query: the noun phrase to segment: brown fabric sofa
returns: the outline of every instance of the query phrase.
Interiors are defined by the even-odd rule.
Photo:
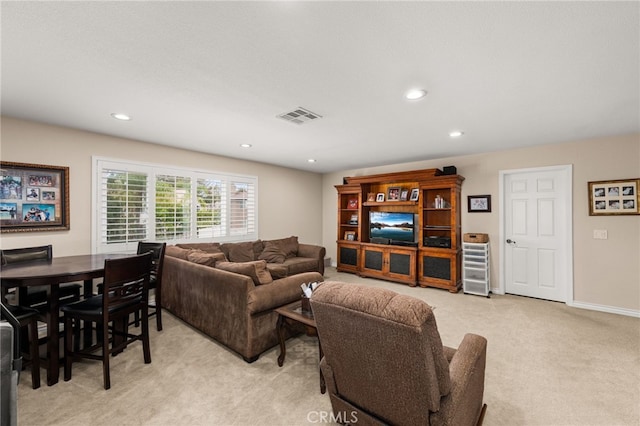
[[[436,425],[469,426],[481,423],[485,407],[483,400],[487,340],[479,335],[466,334],[458,349],[443,347],[432,309],[423,301],[385,289],[335,282],[325,282],[315,290],[310,301],[324,355],[321,366],[335,417],[341,423],[351,423],[359,425]]]
[[[270,273],[274,279],[305,272],[316,271],[324,275],[324,260],[327,250],[322,246],[300,243],[295,235],[287,238],[268,240],[259,240],[247,242],[229,243],[209,243],[177,244],[176,247],[202,250],[206,252],[222,252],[228,261],[237,263],[261,260],[265,260]]]
[[[164,261],[162,306],[184,321],[241,355],[248,362],[254,362],[261,353],[278,343],[276,328],[277,315],[272,311],[276,308],[301,298],[301,283],[320,282],[324,279],[319,271],[319,258],[300,257],[299,263],[294,260],[271,266],[275,272],[272,276],[265,259],[238,261],[230,261],[229,257],[238,260],[242,247],[232,247],[228,244],[203,243],[167,247]],[[298,253],[322,256],[323,267],[325,248],[301,244]],[[251,243],[251,250],[259,245]],[[308,271],[302,270],[306,263]],[[249,247],[246,243],[234,243],[243,245]]]

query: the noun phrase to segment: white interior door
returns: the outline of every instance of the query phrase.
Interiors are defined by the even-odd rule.
[[[502,281],[506,293],[564,302],[572,300],[572,251],[571,166],[560,166],[533,169],[506,171],[501,172],[501,227]]]

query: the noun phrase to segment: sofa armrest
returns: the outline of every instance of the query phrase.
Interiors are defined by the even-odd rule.
[[[309,244],[299,243],[298,248],[298,256],[303,257],[317,259],[318,261],[318,272],[322,275],[324,275],[324,260],[326,253],[325,247],[314,245]]]
[[[316,272],[307,272],[290,276],[276,280],[269,284],[256,286],[248,295],[248,313],[253,314],[276,308],[301,298],[302,292],[300,285],[303,283],[317,282],[322,280],[322,276]]]
[[[466,334],[457,350],[453,356],[450,363],[451,392],[441,400],[440,411],[431,414],[432,424],[471,425],[476,425],[477,421],[482,409],[484,388],[487,341],[484,337],[472,334]]]

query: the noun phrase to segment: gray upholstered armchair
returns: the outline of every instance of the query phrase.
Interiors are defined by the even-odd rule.
[[[483,399],[486,353],[486,338],[468,333],[457,349],[443,347],[432,309],[424,301],[388,290],[338,282],[325,282],[313,293],[311,303],[324,356],[321,367],[330,397],[335,418],[342,423],[410,425],[446,425],[459,426],[481,424],[485,408]]]

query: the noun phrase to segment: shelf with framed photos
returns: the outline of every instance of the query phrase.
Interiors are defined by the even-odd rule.
[[[362,203],[360,185],[350,185],[346,184],[336,186],[338,193],[338,208],[337,215],[338,219],[337,234],[338,252],[337,267],[338,271],[356,272],[358,263],[359,253],[360,255],[358,240],[361,233],[361,213]]]
[[[455,293],[459,291],[462,285],[461,266],[461,213],[460,209],[461,201],[461,187],[464,177],[457,175],[440,176],[420,184],[421,199],[420,204],[420,237],[421,246],[418,257],[418,279],[420,286],[443,288]]]
[[[459,251],[460,219],[460,187],[464,178],[457,175],[443,175],[439,168],[422,170],[345,178],[344,184],[336,186],[338,194],[338,258],[337,262],[338,270],[403,283],[410,285],[433,286],[457,291],[461,280],[457,278],[460,261]],[[413,214],[414,242],[402,243],[388,239],[386,244],[381,243],[379,238],[372,238],[370,218],[375,212]],[[455,241],[453,247],[427,247],[424,237],[438,237],[444,241],[448,238]],[[350,199],[357,195],[357,225],[350,220],[353,211],[349,211]],[[350,205],[355,208],[355,201]],[[447,273],[441,272],[444,267]]]

